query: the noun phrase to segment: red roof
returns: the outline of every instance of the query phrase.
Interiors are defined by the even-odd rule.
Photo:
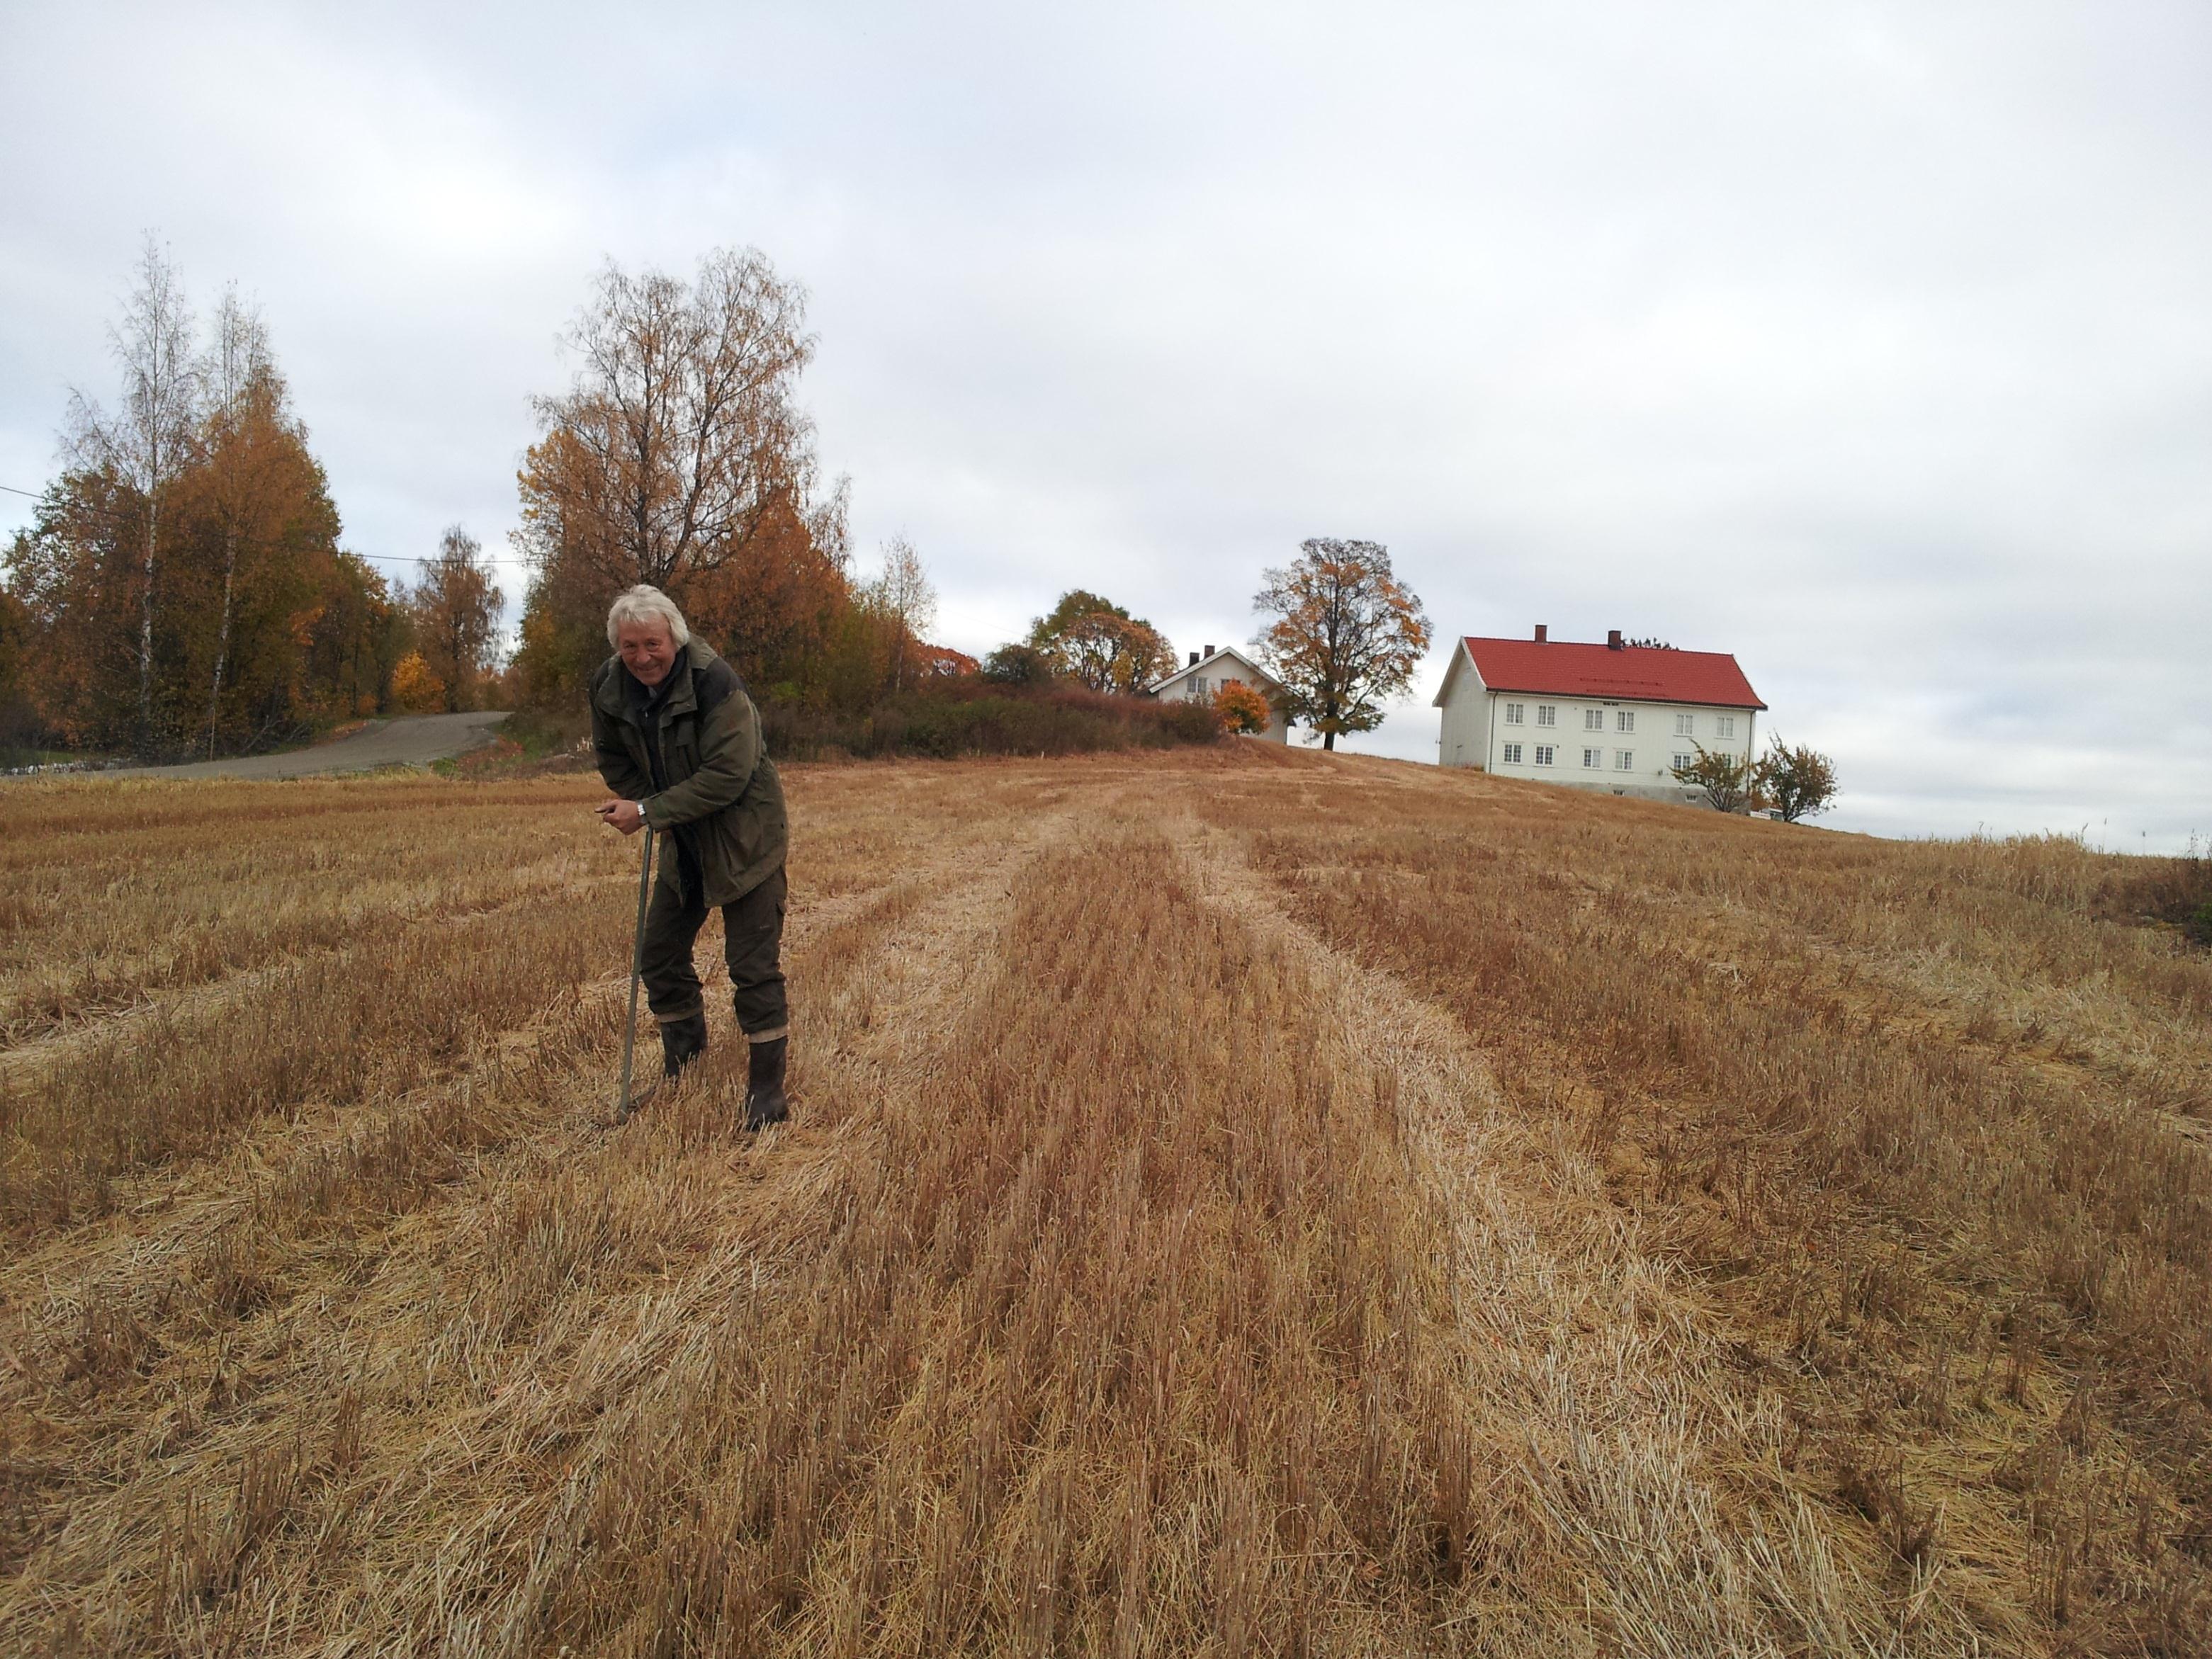
[[[1599,643],[1468,637],[1462,641],[1486,686],[1492,690],[1565,696],[1686,703],[1759,709],[1768,707],[1756,695],[1732,654],[1628,646],[1618,649]]]

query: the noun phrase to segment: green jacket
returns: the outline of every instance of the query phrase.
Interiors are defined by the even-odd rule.
[[[696,636],[680,652],[661,700],[647,713],[647,693],[617,657],[607,659],[592,675],[590,696],[597,769],[611,790],[623,799],[641,801],[655,831],[674,831],[698,863],[707,905],[732,903],[784,866],[788,843],[787,819],[780,780],[763,744],[758,714],[734,670]],[[655,788],[644,724],[653,719],[667,787]],[[671,856],[662,862],[661,880],[682,892],[681,860]]]

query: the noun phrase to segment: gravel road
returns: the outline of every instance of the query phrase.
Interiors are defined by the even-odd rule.
[[[484,711],[397,719],[380,722],[335,742],[284,753],[165,766],[122,769],[97,774],[102,777],[229,778],[273,779],[372,769],[393,765],[423,765],[477,748],[492,740],[495,726],[505,718],[504,711]]]

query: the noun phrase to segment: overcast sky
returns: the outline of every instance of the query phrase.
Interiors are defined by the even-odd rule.
[[[1846,792],[1832,823],[1894,834],[2080,830],[2112,848],[2177,848],[2212,823],[2212,8],[2197,3],[1446,6],[623,6],[138,7],[0,0],[0,485],[43,487],[70,387],[113,398],[106,338],[142,234],[157,231],[204,307],[232,279],[262,306],[356,551],[425,556],[455,520],[504,556],[531,396],[566,384],[556,339],[602,259],[685,270],[713,245],[755,245],[809,289],[820,353],[804,384],[826,477],[850,473],[860,564],[894,533],[916,544],[942,592],[940,638],[977,653],[1017,634],[1068,586],[1103,590],[1189,648],[1248,639],[1261,571],[1322,533],[1384,541],[1439,634],[1418,694],[1361,748],[1432,760],[1444,648],[1457,634],[1644,635],[1736,654],[1784,734],[1833,755]],[[0,494],[0,535],[27,520],[30,501]]]

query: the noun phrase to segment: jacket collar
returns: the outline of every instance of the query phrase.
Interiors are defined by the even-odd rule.
[[[680,650],[672,668],[665,698],[656,706],[661,717],[696,710],[696,675],[716,659],[716,653],[696,635]],[[632,702],[632,688],[642,690],[617,656],[608,659],[608,669],[594,697],[595,704],[609,715],[636,724],[639,704]]]

